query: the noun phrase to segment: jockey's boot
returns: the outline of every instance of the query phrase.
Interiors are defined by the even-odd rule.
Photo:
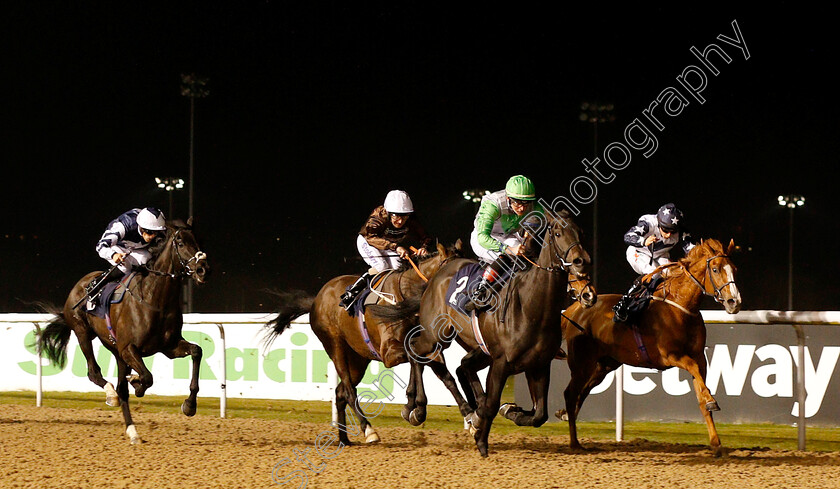
[[[342,307],[346,310],[349,310],[356,298],[358,294],[368,286],[368,282],[372,275],[369,271],[360,276],[352,285],[347,288],[345,292],[341,297],[338,305]]]
[[[627,322],[629,318],[629,308],[634,299],[638,297],[639,294],[647,288],[647,286],[641,282],[641,276],[635,279],[632,286],[630,288],[619,300],[613,308],[614,313],[613,320],[615,322]]]
[[[470,296],[470,300],[463,307],[466,313],[474,311],[478,312],[491,306],[492,302],[491,297],[500,290],[513,274],[513,256],[504,254],[497,259],[485,268],[481,281]]]

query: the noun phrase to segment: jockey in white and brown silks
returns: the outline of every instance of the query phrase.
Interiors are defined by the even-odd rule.
[[[357,296],[368,284],[369,279],[374,275],[388,269],[400,269],[404,259],[413,255],[423,257],[428,253],[433,241],[427,234],[423,226],[414,215],[414,206],[407,192],[400,190],[392,190],[387,195],[383,204],[374,209],[362,227],[357,238],[357,248],[363,259],[372,268],[364,274],[342,295],[339,305],[347,309],[351,306]],[[417,245],[414,252],[411,245]]]
[[[628,309],[636,296],[650,287],[651,283],[642,283],[641,277],[653,272],[660,266],[671,262],[670,252],[675,247],[680,247],[685,254],[694,246],[694,241],[682,222],[684,215],[673,203],[668,203],[659,208],[656,214],[647,214],[640,217],[636,225],[629,229],[624,236],[624,241],[628,246],[626,250],[626,259],[638,276],[631,287],[622,297],[614,307],[614,320],[619,322],[628,320]],[[652,277],[651,282],[655,282],[658,277]]]
[[[544,216],[544,209],[536,200],[535,187],[530,179],[522,175],[515,175],[507,181],[505,189],[484,195],[475,219],[470,241],[472,249],[481,261],[487,264],[481,281],[471,295],[471,300],[464,305],[465,312],[489,307],[491,294],[498,292],[504,284],[513,274],[515,266],[515,257],[523,254],[524,230],[533,222],[536,227],[542,219],[528,219],[529,217]]]

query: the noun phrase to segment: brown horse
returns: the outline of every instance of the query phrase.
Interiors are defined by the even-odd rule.
[[[128,402],[128,382],[134,386],[136,397],[142,397],[154,381],[142,358],[161,352],[171,359],[191,355],[193,365],[189,396],[183,403],[181,409],[188,416],[195,415],[200,362],[202,354],[200,346],[185,341],[181,335],[183,321],[180,301],[182,285],[185,278],[190,278],[199,284],[204,283],[208,268],[206,254],[199,250],[189,219],[186,225],[181,221],[167,222],[167,235],[151,248],[153,260],[146,265],[147,273],[138,274],[131,283],[122,301],[110,306],[111,334],[106,320],[83,312],[84,305],[75,307],[85,296],[85,285],[91,282],[100,272],[91,272],[77,282],[71,291],[63,308],[48,325],[38,339],[39,347],[51,361],[62,367],[66,364],[66,350],[71,331],[75,334],[88,366],[88,379],[106,391],[106,403],[112,406],[121,406],[128,436],[133,444],[141,442],[131,417]],[[118,369],[117,389],[104,379],[95,358],[92,343],[95,337],[115,356]],[[139,374],[128,379],[132,369]]]
[[[457,271],[474,260],[461,259],[451,261],[431,280],[419,301],[420,324],[406,338],[406,346],[414,360],[412,367],[412,380],[422,385],[422,367],[427,363],[434,367],[444,363],[442,352],[454,339],[468,352],[457,371],[471,409],[464,421],[472,425],[477,447],[482,456],[487,456],[489,431],[494,417],[498,411],[504,382],[510,376],[524,371],[536,406],[529,413],[513,406],[505,415],[519,425],[540,426],[548,419],[547,404],[550,365],[561,345],[562,300],[569,289],[567,274],[583,279],[588,278],[589,255],[581,244],[581,231],[566,211],[545,220],[544,235],[540,234],[542,247],[534,267],[516,273],[493,300],[493,307],[478,314],[478,336],[469,319],[450,308],[447,290]],[[585,300],[584,306],[590,306],[596,299],[594,288],[583,280],[575,288]],[[390,312],[392,320],[414,315],[410,308],[395,309]],[[486,394],[477,376],[478,371],[489,366]],[[415,407],[410,396],[408,408]]]
[[[367,307],[364,316],[366,328],[362,329],[357,318],[350,315],[339,303],[340,298],[348,286],[354,283],[359,276],[343,275],[332,279],[323,286],[316,296],[312,297],[302,293],[279,293],[281,300],[276,312],[277,316],[266,324],[267,332],[265,339],[269,343],[286,329],[293,320],[307,313],[312,330],[321,342],[334,365],[340,381],[335,391],[340,443],[351,445],[346,430],[346,406],[351,405],[359,420],[359,428],[364,431],[367,443],[379,442],[379,438],[360,406],[356,388],[362,378],[369,363],[375,360],[381,361],[389,368],[409,360],[402,346],[405,332],[417,319],[409,318],[405,321],[383,321],[369,313]],[[442,266],[462,254],[462,244],[459,239],[449,250],[439,243],[436,252],[417,260],[417,270],[407,267],[386,275],[378,293],[399,303],[406,297],[419,294],[416,289],[424,283],[424,278],[431,279]],[[454,395],[460,396],[454,377],[447,371],[439,374],[448,378],[447,385]]]
[[[614,322],[612,309],[621,295],[600,295],[598,304],[586,310],[574,304],[566,310],[567,319],[562,320],[568,348],[567,359],[571,373],[571,379],[564,393],[569,424],[570,444],[573,449],[581,449],[576,430],[576,420],[581,407],[589,392],[601,382],[608,373],[625,364],[662,370],[672,367],[682,368],[691,374],[700,409],[705,419],[712,447],[717,457],[722,451],[711,412],[720,410],[705,383],[707,363],[704,354],[706,338],[705,324],[699,310],[702,298],[709,295],[723,305],[727,313],[734,314],[740,310],[741,298],[735,282],[736,268],[728,256],[735,246],[731,240],[726,250],[719,241],[709,239],[701,242],[679,261],[662,266],[656,272],[661,271],[664,278],[648,307],[630,324]],[[583,327],[585,332],[573,327],[572,321]]]

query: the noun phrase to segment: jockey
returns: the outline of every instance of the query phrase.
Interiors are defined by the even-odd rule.
[[[544,209],[536,200],[535,187],[530,179],[522,175],[515,175],[508,180],[504,189],[484,196],[474,222],[474,228],[471,234],[470,243],[475,254],[487,264],[481,281],[472,294],[471,299],[464,308],[468,313],[483,304],[487,306],[489,297],[492,293],[497,292],[513,273],[514,258],[524,252],[523,248],[524,236],[519,232],[524,228],[528,228],[531,221],[528,217],[544,214]]]
[[[159,209],[152,207],[131,209],[110,222],[96,246],[96,250],[100,257],[108,261],[114,268],[107,276],[99,280],[93,288],[87,292],[92,297],[106,282],[128,274],[134,269],[147,263],[151,258],[151,254],[146,248],[157,238],[163,235],[166,229],[165,217]]]
[[[633,270],[641,276],[652,273],[657,267],[671,262],[670,252],[674,247],[679,246],[685,254],[695,246],[691,236],[683,224],[683,213],[672,203],[668,203],[659,208],[656,214],[647,214],[640,217],[637,224],[628,230],[624,237],[624,241],[628,246],[626,252],[626,258]],[[614,308],[615,314],[614,319],[618,321],[627,321],[627,309],[633,297],[646,288],[638,277],[629,291],[625,294]]]
[[[362,227],[357,238],[357,250],[371,269],[360,277],[342,296],[339,305],[346,308],[350,306],[358,293],[365,287],[369,278],[374,274],[390,269],[398,269],[402,264],[403,259],[413,254],[419,257],[425,256],[432,241],[419,221],[412,217],[414,210],[413,204],[407,192],[400,190],[392,190],[387,195],[383,204],[374,209]],[[418,245],[416,252],[412,252],[408,247],[411,242]]]

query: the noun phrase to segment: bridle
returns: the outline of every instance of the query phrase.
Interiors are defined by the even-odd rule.
[[[729,258],[724,254],[720,255],[716,255],[711,257],[706,260],[704,279],[708,279],[711,285],[714,290],[713,294],[708,292],[705,285],[704,285],[695,277],[693,275],[687,267],[683,266],[686,272],[693,282],[702,290],[704,295],[714,298],[715,301],[723,304],[724,300],[721,293],[722,289],[729,285],[736,285],[734,281],[728,281],[720,286],[716,285],[713,279],[710,262],[717,258]]]
[[[198,250],[193,256],[188,259],[183,258],[180,252],[180,247],[184,245],[179,243],[178,237],[182,229],[177,229],[173,234],[171,241],[174,253],[178,260],[181,268],[174,273],[166,272],[149,268],[149,272],[155,275],[166,276],[177,279],[177,278],[190,277],[198,272],[196,268],[191,267],[191,264],[196,264],[202,260],[206,260],[207,256],[203,251]]]
[[[575,281],[582,280],[589,280],[580,277],[580,275],[570,270],[574,263],[567,261],[568,254],[576,247],[582,247],[581,241],[576,241],[570,244],[569,246],[562,254],[558,252],[558,248],[554,245],[555,237],[553,230],[549,230],[549,242],[548,244],[551,248],[556,262],[559,262],[557,266],[543,267],[524,255],[521,256],[531,264],[538,269],[550,272],[564,272],[572,274],[576,277]]]
[[[557,272],[565,272],[568,274],[567,281],[567,292],[571,292],[571,299],[576,302],[580,299],[577,294],[577,290],[574,288],[573,283],[581,281],[586,281],[585,287],[590,285],[590,280],[587,275],[583,277],[577,273],[571,270],[573,263],[567,260],[569,254],[574,247],[583,246],[579,240],[571,243],[565,251],[561,254],[555,244],[555,236],[553,231],[549,231],[550,235],[548,244],[551,248],[556,262],[558,262],[558,266],[543,267],[524,255],[521,256],[536,268],[550,273]]]

